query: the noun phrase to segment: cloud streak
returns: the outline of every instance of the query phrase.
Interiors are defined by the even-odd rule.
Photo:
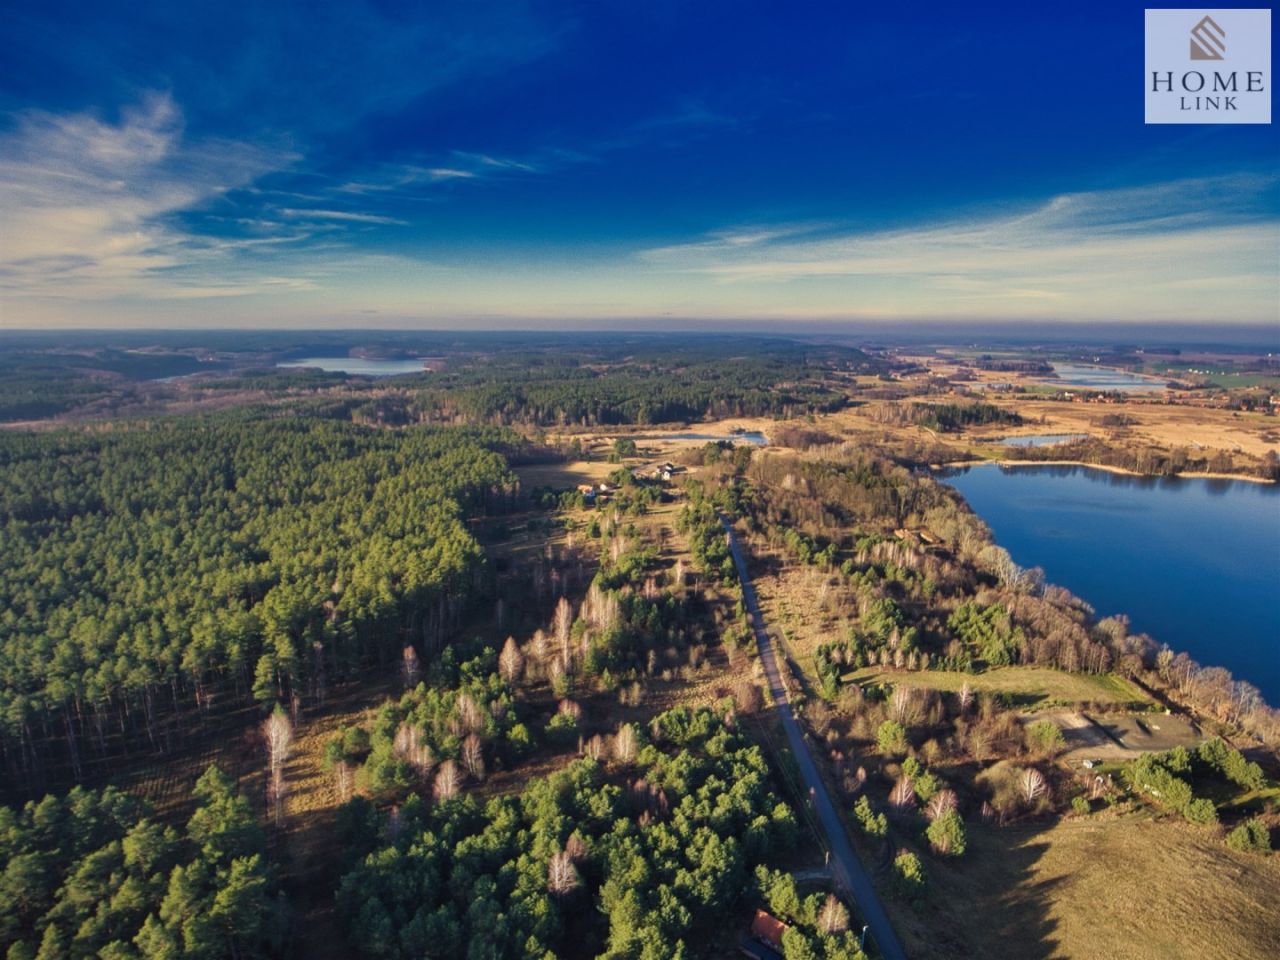
[[[1238,175],[1163,183],[1144,187],[1057,195],[1028,209],[889,230],[843,231],[826,226],[745,227],[719,231],[692,242],[643,250],[641,261],[669,273],[703,276],[718,285],[787,285],[800,311],[815,302],[806,289],[821,286],[824,308],[838,313],[841,295],[850,314],[865,310],[939,314],[1010,313],[1012,301],[1022,301],[1028,313],[1103,317],[1132,316],[1135,309],[1150,316],[1260,320],[1273,315],[1280,285],[1275,252],[1280,236],[1278,220],[1261,212],[1273,208],[1277,177]]]
[[[111,123],[90,114],[57,115],[37,110],[20,116],[15,127],[0,136],[0,218],[6,226],[0,236],[0,287],[9,295],[95,299],[126,294],[163,295],[166,291],[182,295],[207,284],[183,273],[185,268],[223,256],[235,245],[231,240],[203,240],[180,227],[175,216],[210,203],[268,173],[286,167],[296,159],[292,154],[221,139],[194,143],[184,141],[182,115],[170,96],[152,93]]]
[[[311,209],[283,208],[278,212],[283,216],[291,219],[329,221],[338,221],[367,224],[386,225],[408,225],[407,221],[388,216],[358,212],[323,209]]]

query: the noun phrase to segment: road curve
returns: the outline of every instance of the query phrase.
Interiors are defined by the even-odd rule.
[[[906,956],[873,885],[853,850],[844,827],[837,814],[794,713],[782,681],[774,646],[766,628],[735,531],[722,514],[720,518],[741,582],[744,602],[756,637],[761,660],[773,699],[798,767],[821,825],[827,837],[835,879],[853,898],[868,927],[868,934],[884,960],[906,960]]]

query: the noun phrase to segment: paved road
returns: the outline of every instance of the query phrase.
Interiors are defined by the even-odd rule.
[[[831,867],[837,883],[852,895],[868,927],[868,937],[886,960],[905,960],[906,955],[891,925],[872,883],[853,850],[847,835],[816,767],[812,754],[794,714],[781,678],[774,646],[766,628],[735,532],[725,518],[720,516],[742,585],[744,601],[755,633],[762,662],[776,708],[819,821],[827,837],[832,860]]]

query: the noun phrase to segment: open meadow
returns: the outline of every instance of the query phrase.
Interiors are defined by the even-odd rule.
[[[920,913],[897,905],[893,915],[911,956],[923,960],[980,957],[996,960],[1166,960],[1179,956],[1210,960],[1273,960],[1280,940],[1280,860],[1238,853],[1224,847],[1219,830],[1139,815],[1100,813],[1087,817],[998,827],[977,825],[970,833],[971,846],[962,864],[930,863],[932,897]]]

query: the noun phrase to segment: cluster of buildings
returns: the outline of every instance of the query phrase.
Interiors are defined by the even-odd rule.
[[[667,483],[685,469],[670,462],[663,462],[657,464],[628,471],[633,479]],[[586,483],[577,485],[576,489],[583,497],[584,501],[591,504],[617,490],[617,485],[602,481],[594,484]]]

